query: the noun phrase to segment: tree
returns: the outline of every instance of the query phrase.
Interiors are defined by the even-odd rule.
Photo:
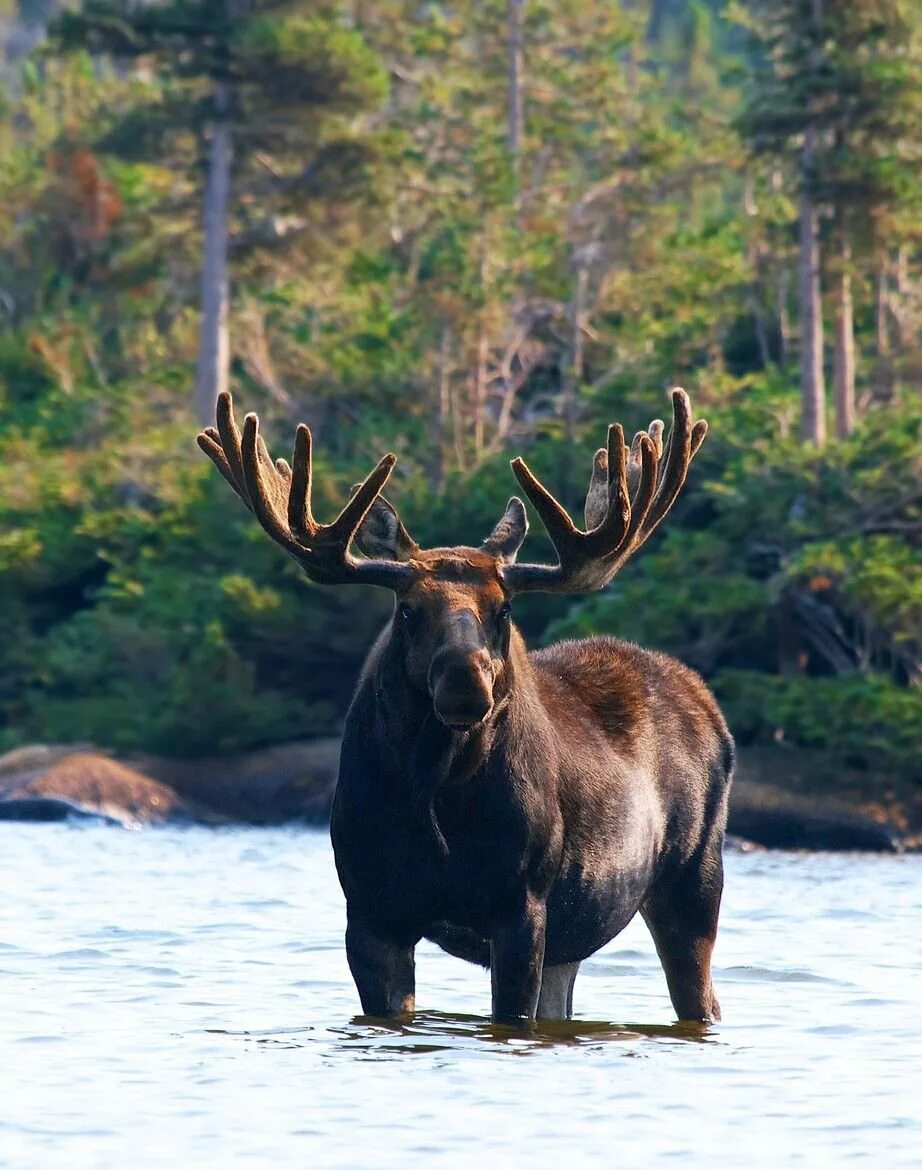
[[[838,436],[847,437],[855,423],[854,274],[858,265],[877,269],[877,290],[884,288],[881,255],[893,255],[910,230],[907,213],[917,206],[917,168],[922,149],[922,103],[920,97],[922,20],[918,8],[903,0],[761,0],[745,9],[737,5],[735,17],[749,29],[756,63],[749,98],[738,124],[754,150],[777,157],[795,177],[799,206],[801,317],[801,354],[804,438],[820,446],[825,438],[822,354],[821,251],[834,286],[835,324],[834,380]]]
[[[309,3],[281,5],[275,0],[180,0],[138,7],[129,0],[88,0],[79,12],[63,14],[54,27],[55,44],[64,51],[78,48],[152,66],[160,86],[160,100],[152,108],[136,110],[122,130],[135,131],[154,128],[159,132],[149,147],[160,156],[172,139],[187,139],[190,131],[207,141],[202,214],[204,233],[201,273],[201,328],[195,392],[195,411],[203,423],[211,419],[216,396],[227,384],[230,349],[228,333],[229,293],[228,271],[229,221],[232,204],[234,141],[238,146],[237,186],[251,172],[259,151],[287,156],[289,174],[269,166],[273,183],[260,182],[248,195],[267,218],[273,198],[287,200],[300,188],[309,191],[321,172],[329,185],[332,154],[349,152],[350,141],[331,141],[323,131],[381,99],[386,79],[357,32],[338,23],[334,12]]]
[[[918,230],[915,226],[920,205],[917,176],[922,152],[922,18],[917,7],[899,0],[825,0],[826,73],[823,122],[827,126],[823,169],[817,184],[818,194],[832,209],[831,251],[837,292],[836,373],[836,413],[839,438],[849,434],[855,423],[855,373],[852,283],[855,261],[875,274],[878,290],[884,285],[888,263]]]
[[[737,124],[756,153],[770,153],[786,161],[795,177],[798,200],[800,339],[802,433],[805,440],[821,447],[825,441],[825,388],[823,362],[823,326],[820,275],[819,211],[815,187],[820,161],[818,154],[822,130],[820,118],[822,79],[824,65],[823,0],[761,0],[744,10],[737,6],[736,16],[752,33],[751,51],[756,62],[748,101]]]

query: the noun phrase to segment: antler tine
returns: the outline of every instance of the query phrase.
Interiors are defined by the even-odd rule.
[[[631,548],[638,533],[643,527],[655,496],[659,458],[656,442],[648,433],[641,433],[638,445],[639,455],[639,466],[636,485],[631,495],[631,510],[629,524],[621,548],[625,553]]]
[[[611,506],[616,496],[620,505],[616,512],[623,516],[625,503],[629,500],[627,473],[627,455],[625,447],[623,429],[618,423],[609,427],[607,446],[598,450],[593,459],[593,468],[584,508],[587,532],[601,527],[606,518],[612,511]]]
[[[663,453],[663,435],[664,425],[660,418],[652,421],[646,432],[641,431],[636,433],[632,442],[628,466],[628,482],[632,500],[640,485],[643,462],[641,451],[641,444],[645,439],[649,439],[657,464],[661,461]]]
[[[231,487],[242,501],[249,507],[249,501],[236,480],[225,455],[215,428],[208,428],[197,436],[197,445],[208,456]]]
[[[521,457],[517,457],[510,465],[519,483],[538,513],[555,547],[560,551],[561,547],[567,547],[579,533],[566,511],[534,475]]]
[[[661,463],[662,469],[647,524],[647,536],[655,529],[671,507],[684,483],[692,455],[691,448],[691,407],[688,395],[677,387],[672,393],[673,409],[673,422]]]
[[[292,532],[308,534],[313,530],[313,519],[311,511],[312,469],[312,434],[305,424],[298,424],[292,458],[292,473],[287,508],[289,525]]]
[[[591,528],[587,528],[585,547],[588,555],[605,556],[622,544],[630,523],[631,513],[631,502],[627,474],[627,450],[625,444],[623,429],[619,423],[609,426],[605,455],[607,487],[604,512],[594,510],[595,515],[601,514],[601,518]]]
[[[216,423],[221,446],[230,470],[238,486],[238,494],[245,498],[246,492],[246,484],[243,469],[241,446],[241,438],[233,413],[232,397],[228,391],[222,391],[218,396],[216,403]]]
[[[243,470],[252,510],[263,527],[271,537],[291,552],[298,553],[298,546],[287,525],[283,522],[280,507],[280,494],[275,483],[263,474],[267,461],[273,474],[277,473],[258,431],[258,417],[253,413],[248,413],[245,418],[241,447]]]
[[[297,430],[291,466],[285,459],[273,460],[261,435],[257,416],[251,412],[245,417],[242,435],[235,421],[230,393],[221,393],[216,408],[217,428],[205,428],[196,441],[271,537],[298,560],[312,579],[329,584],[361,582],[399,589],[412,571],[408,564],[387,559],[354,558],[348,549],[395,465],[396,457],[389,454],[374,468],[330,525],[317,524],[311,512],[312,442],[309,429],[302,424]]]
[[[587,531],[599,525],[603,520],[609,505],[609,480],[608,469],[609,463],[607,450],[601,447],[593,456],[593,466],[588,490],[584,506],[584,516]]]
[[[661,419],[655,419],[650,424],[648,428],[648,433],[653,443],[655,452],[657,459],[661,458],[663,453],[663,438],[664,424]]]
[[[383,457],[356,490],[335,520],[328,526],[327,535],[328,539],[343,544],[347,547],[386,483],[396,463],[396,456],[389,453]]]
[[[668,512],[683,485],[690,462],[706,435],[708,425],[701,420],[692,427],[690,402],[685,392],[677,388],[672,395],[674,421],[664,444],[662,420],[654,420],[646,431],[636,434],[629,453],[625,451],[623,432],[617,424],[609,428],[608,447],[596,452],[585,508],[587,531],[578,531],[565,511],[518,458],[512,467],[521,485],[539,513],[558,554],[558,566],[514,565],[504,570],[504,579],[510,591],[586,592],[602,588],[657,527]]]

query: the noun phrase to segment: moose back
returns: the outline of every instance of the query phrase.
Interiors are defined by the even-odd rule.
[[[331,829],[337,868],[347,903],[346,953],[365,1014],[383,1016],[411,1012],[415,1002],[414,946],[425,936],[453,954],[491,969],[493,1019],[508,1023],[570,1016],[578,964],[618,934],[639,910],[653,935],[677,1016],[684,1021],[720,1018],[710,970],[723,882],[721,853],[733,762],[733,742],[712,695],[696,674],[672,658],[615,639],[596,637],[529,653],[511,618],[511,599],[526,591],[583,593],[601,589],[656,528],[673,504],[707,429],[703,420],[692,425],[689,398],[675,389],[672,426],[666,443],[658,419],[627,446],[620,425],[609,427],[607,446],[595,453],[582,531],[519,458],[513,472],[548,531],[558,557],[555,565],[519,564],[515,558],[528,530],[525,507],[516,496],[482,546],[420,549],[381,492],[396,460],[385,455],[330,525],[318,524],[311,511],[311,435],[304,425],[297,429],[292,463],[271,459],[252,413],[238,429],[227,393],[218,399],[216,426],[199,435],[199,444],[270,536],[297,559],[313,580],[329,584],[363,582],[394,591],[395,612],[368,655],[346,721]]]

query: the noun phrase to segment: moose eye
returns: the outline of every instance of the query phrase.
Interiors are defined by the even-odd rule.
[[[511,615],[511,605],[507,602],[502,606],[498,612],[498,619],[500,623],[504,623],[508,621]]]
[[[401,603],[398,607],[398,611],[401,618],[404,623],[409,623],[415,615],[415,611],[413,607],[406,603]]]

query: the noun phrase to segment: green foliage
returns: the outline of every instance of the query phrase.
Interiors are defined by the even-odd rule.
[[[833,761],[844,767],[864,769],[922,784],[919,749],[919,728],[922,723],[922,690],[897,686],[889,677],[877,675],[853,675],[841,678],[790,678],[740,670],[727,670],[717,674],[713,685],[740,742],[785,740],[789,743],[822,750]]]
[[[522,597],[515,616],[533,640],[609,632],[679,655],[714,681],[740,739],[778,738],[822,750],[832,761],[918,779],[922,610],[920,411],[910,389],[870,402],[880,334],[870,288],[855,277],[861,400],[870,400],[854,436],[819,453],[795,442],[799,399],[792,350],[791,232],[797,184],[747,149],[739,126],[755,141],[755,83],[778,83],[778,59],[737,53],[738,33],[711,4],[525,4],[525,112],[517,153],[509,148],[506,3],[253,4],[237,19],[210,0],[139,5],[112,0],[65,12],[41,58],[26,64],[0,111],[0,743],[87,739],[119,749],[205,755],[338,729],[362,658],[391,603],[385,594],[316,588],[267,540],[194,447],[190,399],[196,345],[202,145],[216,79],[233,82],[234,200],[231,225],[233,378],[240,402],[259,411],[274,455],[286,454],[295,420],[308,419],[315,433],[317,514],[328,520],[384,449],[401,458],[388,492],[423,545],[482,541],[514,489],[507,458],[519,452],[577,516],[594,452],[611,417],[638,428],[667,408],[666,387],[682,380],[713,427],[672,517],[605,593],[588,598]],[[922,366],[905,160],[875,149],[833,170],[840,188],[866,164],[878,211],[909,271],[892,279],[883,337],[905,370]],[[860,63],[851,93],[879,96],[890,128],[916,116],[896,63],[836,57],[840,77]],[[787,137],[802,78],[761,109]],[[534,524],[523,557],[550,558],[546,535]]]

